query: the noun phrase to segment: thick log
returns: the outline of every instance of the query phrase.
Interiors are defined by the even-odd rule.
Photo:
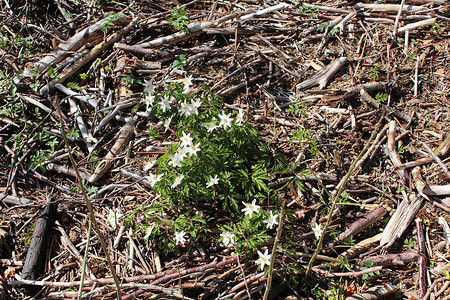
[[[57,209],[57,203],[51,199],[50,200],[43,212],[38,218],[35,227],[29,249],[25,260],[21,278],[28,280],[32,280],[36,279],[43,273],[45,268],[49,242],[52,231],[51,229],[55,220]],[[30,287],[25,290],[32,293],[35,290]]]

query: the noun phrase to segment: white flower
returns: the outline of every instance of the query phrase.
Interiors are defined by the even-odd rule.
[[[174,155],[169,155],[169,159],[170,159],[168,164],[173,166],[180,167],[182,162],[184,158],[184,156],[179,153],[175,153]]]
[[[222,243],[227,247],[234,244],[234,239],[235,235],[234,234],[227,231],[226,232],[222,232],[220,235],[222,238]]]
[[[243,109],[239,109],[239,111],[236,117],[235,123],[239,125],[242,125],[242,123],[244,119],[244,111]]]
[[[318,239],[321,237],[323,231],[320,224],[316,223],[315,224],[312,228],[313,231],[317,240]]]
[[[153,161],[149,161],[144,165],[143,170],[143,171],[147,172],[149,170],[154,166],[156,161],[154,159]]]
[[[223,113],[218,115],[218,116],[220,120],[219,126],[222,126],[226,131],[227,127],[231,127],[232,118],[229,116],[232,114],[226,114],[225,112],[221,112]]]
[[[186,100],[180,104],[180,108],[178,110],[180,114],[180,116],[186,115],[187,117],[189,112],[188,109],[188,107],[186,101]]]
[[[144,80],[144,93],[148,95],[152,94],[154,90],[154,87],[152,79],[148,80]]]
[[[265,220],[262,222],[267,223],[267,228],[273,229],[272,228],[273,226],[278,224],[278,214],[275,214],[275,216],[271,210],[270,213],[269,217]]]
[[[257,252],[258,252],[259,257],[256,261],[255,263],[261,267],[261,269],[262,271],[265,265],[270,265],[271,256],[268,253],[268,249],[266,249],[264,254],[258,250]]]
[[[185,157],[188,156],[188,148],[185,146],[183,147],[178,148],[177,152],[179,156],[180,156],[183,161]]]
[[[186,242],[186,238],[185,240],[184,235],[187,233],[183,230],[179,232],[175,232],[175,241],[176,245],[180,244],[184,244]]]
[[[184,147],[189,147],[192,143],[193,140],[191,136],[190,137],[190,133],[186,134],[185,132],[181,133],[183,134],[181,138],[180,137],[181,142],[181,146]]]
[[[201,104],[201,99],[197,99],[199,100],[193,101],[191,103],[196,109],[200,108]]]
[[[108,221],[115,230],[117,224],[119,220],[123,215],[118,210],[110,209],[109,208],[109,212],[107,218]]]
[[[184,175],[182,174],[178,176],[174,179],[173,185],[172,183],[171,188],[175,188],[176,187],[180,184],[184,177]]]
[[[245,207],[242,211],[246,214],[244,215],[249,215],[250,218],[252,218],[252,214],[254,213],[258,213],[260,206],[256,204],[256,199],[255,199],[251,202],[253,203],[246,203],[244,202]]]
[[[195,103],[194,101],[190,101],[192,102],[190,103],[188,108],[189,110],[190,115],[198,115],[198,108]]]
[[[155,226],[154,222],[152,225],[146,228],[145,229],[146,233],[144,237],[144,240],[147,241],[150,237],[152,233]]]
[[[161,99],[161,101],[159,103],[161,107],[161,110],[164,112],[171,109],[170,102],[172,101],[169,101],[169,97],[168,95],[164,95]]]
[[[207,125],[206,126],[208,132],[212,132],[214,130],[218,127],[215,122],[212,122]]]
[[[165,129],[164,132],[166,132],[169,128],[172,118],[172,116],[170,117],[164,121],[164,125]]]
[[[154,187],[155,184],[160,181],[164,174],[157,175],[152,173],[149,174],[151,175],[145,176],[145,180],[146,178],[150,183],[151,187]]]
[[[186,104],[186,116],[189,116],[195,114],[195,112],[196,110],[198,115],[198,111],[193,107],[192,102],[190,104]]]
[[[198,143],[194,145],[194,144],[189,145],[186,149],[188,154],[189,154],[189,157],[194,156],[196,156],[197,152],[200,151],[200,146],[199,148],[200,143]]]
[[[193,80],[193,78],[191,75],[189,76],[184,79],[183,79],[182,83],[183,81],[184,87],[185,89],[193,85],[192,78]]]
[[[146,109],[148,112],[153,105],[155,99],[154,95],[149,94],[147,95],[146,95],[144,99],[144,103],[146,104]]]
[[[189,108],[192,115],[193,114],[198,115],[199,111],[198,113],[198,108],[200,108],[201,104],[201,99],[197,99],[199,100],[193,101],[192,100]]]
[[[218,184],[219,180],[218,176],[216,174],[215,177],[209,176],[209,180],[206,186],[206,188],[208,188],[214,185]]]

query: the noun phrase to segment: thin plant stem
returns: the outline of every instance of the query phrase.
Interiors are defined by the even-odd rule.
[[[242,271],[243,277],[243,281],[246,288],[247,296],[248,294],[249,299],[251,299],[251,296],[249,288],[247,284],[247,281],[245,273],[243,268],[240,262],[239,256],[240,256],[238,252],[237,255],[237,262],[241,271]]]
[[[117,289],[117,296],[118,300],[122,299],[120,284],[115,271],[107,248],[97,221],[95,217],[93,207],[88,195],[80,174],[80,172],[73,156],[70,148],[68,139],[64,129],[64,125],[62,117],[62,113],[60,105],[59,97],[55,96],[55,101],[59,116],[61,131],[64,141],[72,166],[76,173],[77,180],[81,191],[87,207],[89,211],[90,220],[94,226],[94,229],[99,238],[101,245],[102,249],[105,254],[106,259]]]
[[[321,249],[325,235],[330,223],[332,218],[332,214],[343,191],[345,184],[348,180],[353,172],[359,161],[363,155],[367,150],[373,139],[375,138],[383,118],[382,117],[377,124],[365,146],[358,156],[356,160],[352,164],[349,169],[347,173],[341,181],[341,184],[338,190],[333,199],[333,201],[328,213],[327,220],[322,233],[319,239],[318,245],[309,262],[307,268],[306,275],[309,276],[314,262],[317,256]]]
[[[90,219],[91,218],[88,219],[89,225],[87,235],[86,240],[87,238],[84,256],[82,265],[80,283],[77,300],[81,300],[82,298],[82,291],[85,275],[87,260],[88,253],[90,242],[91,233],[92,227],[92,223]]]
[[[269,295],[270,290],[273,277],[273,272],[275,259],[276,255],[276,251],[279,241],[280,240],[283,227],[283,223],[285,211],[286,206],[287,202],[286,200],[283,200],[281,208],[279,226],[278,224],[277,232],[273,246],[272,251],[268,274],[267,282],[265,292],[263,298],[263,300],[267,300]]]

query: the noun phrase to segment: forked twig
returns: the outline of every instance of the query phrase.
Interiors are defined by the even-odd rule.
[[[405,0],[402,0],[402,1],[399,8],[398,13],[395,20],[393,32],[393,36],[396,36],[398,27],[398,23],[404,6]]]

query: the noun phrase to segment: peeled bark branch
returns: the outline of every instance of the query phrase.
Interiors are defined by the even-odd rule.
[[[383,235],[379,245],[389,247],[394,243],[396,239],[400,237],[414,218],[416,214],[419,210],[422,204],[423,198],[418,196],[417,194],[409,193],[405,199],[401,202],[396,211],[391,218],[383,232]]]
[[[329,81],[349,60],[345,57],[341,57],[336,59],[325,68],[321,71],[320,71],[310,78],[300,83],[296,86],[297,90],[307,89],[317,85],[319,85],[319,88],[322,89],[326,86]]]
[[[134,126],[136,122],[136,119],[133,119],[123,126],[118,135],[117,139],[115,143],[111,149],[97,167],[93,174],[91,176],[88,181],[92,183],[99,179],[109,170],[112,165],[112,160],[122,152],[126,147],[131,139],[132,135],[134,132]]]

